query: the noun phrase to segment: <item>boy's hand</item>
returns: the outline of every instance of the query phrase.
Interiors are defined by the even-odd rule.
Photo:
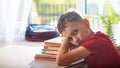
[[[69,48],[70,43],[67,38],[63,38],[63,42],[61,48],[64,50],[68,50]]]
[[[67,47],[71,50],[76,48],[78,46],[73,45],[67,38],[64,38],[63,41],[63,46]]]
[[[68,46],[70,45],[70,43],[68,39],[66,38],[64,38],[63,41],[63,45]]]

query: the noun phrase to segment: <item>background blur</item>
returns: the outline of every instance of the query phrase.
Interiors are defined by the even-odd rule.
[[[9,44],[14,42],[17,41],[25,40],[25,35],[26,27],[30,24],[48,24],[56,27],[57,21],[60,15],[64,12],[71,8],[74,8],[79,10],[85,17],[89,19],[91,27],[95,32],[99,30],[109,34],[114,42],[118,45],[120,45],[120,32],[119,25],[120,27],[120,22],[118,17],[120,17],[120,0],[84,0],[0,0],[0,43],[5,44]],[[112,22],[110,23],[108,21],[108,20]],[[109,24],[111,25],[109,26],[107,25]],[[109,27],[110,27],[111,28],[106,28]]]

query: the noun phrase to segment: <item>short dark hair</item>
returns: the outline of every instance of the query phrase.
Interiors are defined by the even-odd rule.
[[[62,14],[58,20],[58,22],[57,27],[59,32],[62,33],[65,28],[66,28],[66,24],[69,22],[72,23],[77,22],[81,22],[82,20],[82,16],[80,16],[80,15],[77,11],[73,10],[72,11],[68,11]]]

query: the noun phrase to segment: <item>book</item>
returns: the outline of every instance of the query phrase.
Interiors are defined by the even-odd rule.
[[[84,59],[80,59],[82,60],[79,60],[68,65],[69,66],[63,67],[66,68],[88,68],[88,67],[85,60]]]
[[[53,50],[58,51],[60,48],[60,46],[46,46],[46,44],[43,48],[43,49],[48,50]]]
[[[46,57],[42,57],[35,55],[34,60],[47,60],[52,61],[56,61],[56,58]]]
[[[40,53],[45,54],[53,54],[57,55],[58,51],[52,50],[48,50],[42,49],[42,52]]]
[[[55,37],[57,38],[48,39],[50,40],[45,40],[44,43],[46,46],[60,46],[62,43],[62,37]]]
[[[44,41],[44,45],[42,51],[43,52],[37,53],[35,54],[34,59],[37,60],[46,60],[55,61],[56,59],[57,54],[60,47],[62,43],[62,38],[61,37],[58,37],[54,38]]]
[[[35,56],[43,58],[56,58],[57,55],[55,54],[43,54],[39,53],[35,55]]]

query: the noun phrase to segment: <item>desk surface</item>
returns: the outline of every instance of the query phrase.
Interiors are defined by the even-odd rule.
[[[35,53],[39,52],[40,51],[42,47],[41,43],[36,43],[38,44],[34,46],[34,42],[32,46],[28,46],[28,42],[26,46],[26,44],[22,44],[20,43],[19,45],[13,44],[15,45],[9,45],[2,47],[0,47],[0,68],[64,68],[62,67],[57,66],[55,62],[53,61],[46,61],[42,60],[38,62],[34,61],[34,57]]]
[[[34,61],[33,61],[30,63],[31,67],[32,68],[65,68],[63,67],[57,66],[55,62],[53,61],[41,60],[37,61],[38,62]]]

